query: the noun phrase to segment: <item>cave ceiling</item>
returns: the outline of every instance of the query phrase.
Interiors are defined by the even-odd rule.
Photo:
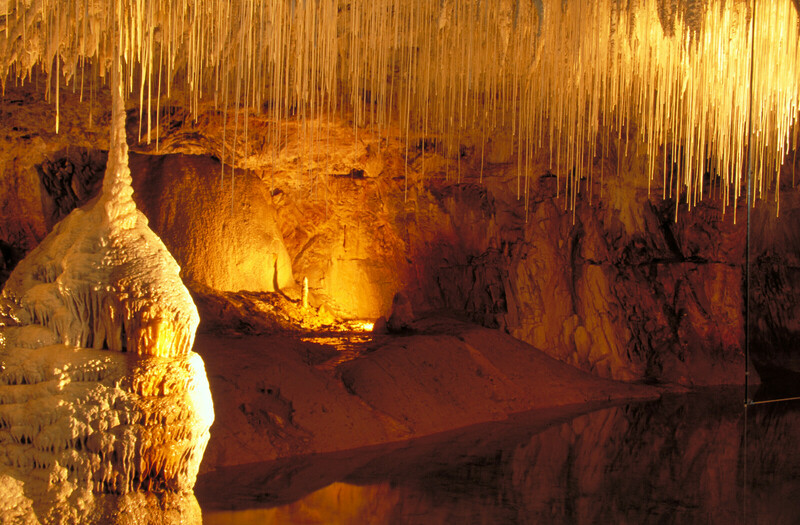
[[[465,136],[483,145],[493,136],[505,135],[521,159],[544,151],[572,207],[597,161],[616,149],[645,158],[643,176],[665,195],[676,193],[691,207],[704,197],[703,181],[711,177],[719,191],[722,210],[733,207],[746,188],[744,178],[751,165],[757,196],[778,199],[777,175],[796,142],[800,71],[796,1],[729,1],[599,0],[591,3],[561,0],[468,2],[419,0],[221,1],[172,2],[167,0],[37,1],[8,0],[0,3],[0,76],[4,89],[43,75],[43,96],[56,107],[55,130],[60,128],[62,91],[77,91],[83,100],[93,81],[107,82],[114,49],[121,49],[127,105],[139,111],[141,142],[157,142],[162,107],[182,105],[191,119],[208,112],[222,115],[222,135],[211,154],[234,166],[254,150],[249,145],[249,115],[259,115],[266,123],[262,148],[279,147],[282,123],[341,119],[378,135],[393,133],[407,142],[437,140],[451,157],[458,155]]]

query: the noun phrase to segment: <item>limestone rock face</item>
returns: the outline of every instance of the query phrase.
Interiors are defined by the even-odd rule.
[[[107,151],[93,150],[72,146],[46,157],[43,162],[35,167],[41,184],[42,196],[41,200],[48,231],[52,229],[55,224],[75,209],[86,203],[98,194],[101,188],[103,175],[107,161]]]
[[[84,167],[81,163],[74,163],[84,150],[108,150],[110,101],[106,91],[95,92],[95,102],[88,107],[79,103],[80,94],[62,89],[60,109],[62,125],[58,135],[54,130],[55,106],[41,103],[41,94],[29,83],[26,88],[5,91],[5,96],[0,97],[0,113],[2,117],[2,132],[0,136],[0,170],[3,182],[0,186],[0,207],[3,219],[0,223],[0,240],[27,253],[40,243],[54,223],[52,213],[58,205],[48,196],[42,180],[42,170],[55,163],[65,168],[65,156],[74,167]],[[71,188],[73,195],[82,193],[78,187]],[[73,184],[74,176],[68,185]]]
[[[618,197],[591,205],[580,203],[574,215],[558,204],[554,178],[544,176],[535,181],[535,195],[526,212],[504,185],[492,180],[482,187],[474,184],[430,184],[427,198],[437,204],[407,220],[413,264],[408,295],[414,299],[414,309],[446,308],[464,312],[477,322],[504,330],[559,359],[601,376],[625,380],[653,379],[689,385],[743,382],[744,307],[742,294],[743,230],[709,204],[682,215],[676,224],[668,203],[653,204],[643,189],[623,187],[606,189]]]
[[[291,262],[278,226],[268,187],[249,171],[237,170],[232,189],[229,169],[221,182],[221,164],[205,156],[176,154],[170,155],[134,155],[130,157],[135,202],[149,219],[149,225],[180,264],[184,278],[221,291],[277,291],[295,285]],[[55,153],[36,167],[41,184],[41,200],[48,229],[71,211],[96,195],[107,156],[105,152],[72,147]]]
[[[800,193],[792,188],[783,188],[781,195],[780,217],[776,217],[774,206],[763,206],[754,210],[751,236],[753,247],[751,256],[752,326],[754,336],[753,347],[753,358],[756,365],[769,368],[784,368],[800,373],[800,359],[796,352],[798,337],[800,333],[800,230],[797,226],[800,222]]]
[[[221,165],[208,157],[184,155],[155,156],[151,155],[132,155],[131,160],[135,201],[149,218],[151,226],[181,264],[183,277],[221,291],[276,291],[295,285],[291,261],[278,226],[268,187],[247,170],[237,170],[231,187],[230,168],[226,169],[225,180],[221,182]]]
[[[344,176],[333,176],[328,179],[328,196],[307,196],[304,192],[290,191],[288,184],[282,184],[274,199],[284,239],[293,261],[293,268],[298,279],[308,278],[312,306],[323,304],[347,318],[376,318],[389,313],[394,294],[401,288],[405,265],[403,234],[393,222],[392,208],[396,203],[386,197],[385,192],[393,191],[384,180],[365,177],[357,172]]]
[[[387,327],[390,332],[401,332],[410,328],[414,320],[414,313],[409,300],[405,295],[399,292],[394,296],[392,307],[392,312],[387,322]]]

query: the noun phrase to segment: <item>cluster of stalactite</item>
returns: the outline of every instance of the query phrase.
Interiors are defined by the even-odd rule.
[[[533,154],[545,150],[570,204],[607,170],[606,155],[646,155],[647,176],[667,195],[692,205],[709,193],[720,195],[723,208],[734,206],[741,192],[750,138],[755,191],[759,196],[771,188],[789,149],[796,145],[800,70],[797,11],[790,0],[680,2],[664,0],[619,1],[501,0],[460,2],[453,0],[189,0],[181,2],[166,0],[7,0],[0,4],[0,79],[24,82],[38,65],[48,74],[47,92],[58,108],[61,83],[92,92],[99,77],[104,79],[117,47],[124,60],[123,80],[128,96],[138,97],[143,139],[158,141],[160,107],[181,87],[180,104],[187,103],[195,114],[214,106],[222,119],[221,159],[232,166],[248,155],[248,120],[253,111],[267,114],[269,143],[276,150],[285,139],[282,123],[294,118],[303,121],[301,140],[320,144],[321,122],[344,117],[352,120],[355,134],[367,127],[375,134],[398,133],[409,143],[431,136],[441,154],[457,158],[465,135],[484,143],[501,130],[510,131],[516,146],[519,177],[518,192],[527,201]]]

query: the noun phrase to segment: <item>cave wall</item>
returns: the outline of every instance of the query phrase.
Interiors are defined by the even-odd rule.
[[[132,154],[129,163],[134,176],[134,198],[156,232],[179,262],[183,279],[224,291],[275,291],[295,286],[290,259],[282,240],[268,190],[251,172],[239,172],[236,191],[230,189],[230,177],[225,181],[220,180],[220,163],[206,156],[177,154],[165,156]],[[30,169],[37,175],[39,183],[34,185],[40,202],[35,206],[29,204],[21,215],[10,209],[6,228],[12,231],[3,242],[4,264],[1,269],[9,272],[31,245],[36,246],[39,229],[49,230],[72,210],[86,203],[98,194],[107,158],[106,151],[72,146],[49,153]]]
[[[228,291],[276,291],[295,286],[291,261],[277,226],[275,213],[268,190],[252,173],[240,170],[232,188],[229,175],[226,180],[220,177],[220,163],[206,156],[179,155],[132,155],[130,163],[134,178],[134,197],[156,231],[182,268],[181,277],[185,280],[198,282],[217,290]]]
[[[0,187],[0,206],[5,220],[0,221],[0,240],[28,252],[44,238],[52,224],[48,224],[47,197],[42,189],[39,166],[53,161],[76,148],[91,150],[107,150],[110,121],[110,97],[107,90],[95,90],[90,100],[80,103],[81,95],[65,89],[61,95],[61,124],[59,133],[55,132],[55,106],[44,102],[43,92],[45,81],[40,73],[34,71],[27,84],[22,86],[7,86],[0,97],[0,171],[3,183]]]
[[[751,258],[751,305],[753,309],[752,334],[753,359],[757,367],[765,370],[782,369],[800,373],[800,356],[794,351],[797,347],[800,330],[800,227],[800,192],[792,188],[795,177],[791,169],[785,169],[784,182],[780,198],[780,216],[776,217],[775,204],[755,209],[752,216],[751,239],[753,246]]]
[[[484,152],[476,138],[465,135],[455,153],[433,139],[412,139],[407,149],[403,137],[360,130],[358,136],[346,120],[321,126],[316,143],[310,144],[299,122],[287,122],[279,151],[271,150],[267,141],[254,139],[251,156],[239,161],[231,191],[230,168],[221,174],[218,121],[205,114],[194,122],[174,108],[164,116],[160,149],[136,138],[137,114],[129,110],[128,131],[132,150],[147,154],[133,157],[135,198],[190,279],[216,289],[283,290],[309,280],[311,305],[345,317],[373,319],[391,314],[392,297],[402,291],[417,314],[440,309],[457,312],[475,322],[506,331],[564,361],[605,377],[698,385],[742,382],[744,331],[744,211],[740,202],[736,225],[730,209],[723,216],[719,198],[708,198],[690,211],[681,203],[676,222],[674,198],[662,199],[658,187],[648,193],[642,162],[633,155],[618,160],[612,147],[604,159],[596,161],[594,180],[584,181],[574,211],[567,206],[562,179],[555,179],[546,153],[521,166],[513,151],[511,136],[491,137]],[[768,344],[790,342],[797,332],[798,244],[794,218],[800,208],[798,193],[789,186],[782,193],[782,220],[774,220],[774,206],[759,204],[754,213],[754,260],[764,272],[753,280],[756,337]],[[42,166],[60,166],[59,154],[73,135],[91,129],[78,114],[72,130],[57,136],[29,129],[8,133],[3,157],[5,184],[0,192],[9,205],[0,242],[24,254],[48,226],[47,210],[55,209],[41,181]],[[26,153],[22,132],[47,135],[41,146]],[[767,361],[792,364],[791,353],[773,349]],[[48,108],[23,93],[27,115]],[[13,97],[3,100],[5,113],[14,114],[20,106]],[[96,141],[81,158],[95,159],[104,142]]]
[[[405,222],[415,239],[411,248],[414,277],[406,288],[417,309],[436,306],[465,312],[476,322],[502,329],[571,364],[605,377],[629,380],[664,380],[685,384],[735,383],[742,379],[744,326],[742,292],[743,244],[737,241],[743,230],[720,216],[713,204],[704,205],[674,222],[670,203],[647,197],[646,190],[608,182],[605,192],[627,193],[624,198],[580,202],[574,214],[564,209],[563,197],[556,197],[556,179],[546,174],[533,182],[535,190],[528,209],[514,197],[512,180],[502,183],[502,168],[497,179],[459,184],[429,182],[429,199],[438,205],[427,208],[428,217],[420,221],[419,212]],[[446,227],[436,229],[437,216],[446,217]],[[713,230],[714,241],[706,244],[704,236]]]

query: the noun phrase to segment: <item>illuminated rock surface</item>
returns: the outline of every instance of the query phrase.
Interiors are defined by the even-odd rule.
[[[436,152],[426,152],[424,176],[420,149],[413,149],[408,192],[403,193],[404,146],[395,140],[380,144],[369,132],[358,136],[361,149],[322,147],[331,173],[300,177],[297,170],[303,147],[298,128],[292,127],[282,154],[259,171],[237,170],[239,182],[232,192],[219,186],[220,166],[207,157],[176,155],[134,157],[134,200],[153,217],[153,228],[165,237],[186,272],[208,287],[208,281],[229,289],[286,290],[291,270],[297,283],[308,277],[311,306],[350,317],[375,319],[389,316],[394,293],[403,292],[416,313],[445,308],[463,313],[482,326],[497,327],[570,364],[605,377],[675,382],[690,386],[742,382],[744,328],[743,303],[744,226],[721,214],[715,202],[705,202],[674,220],[671,202],[647,195],[646,182],[637,175],[638,165],[625,161],[622,182],[611,177],[593,187],[614,196],[590,204],[579,200],[574,214],[566,209],[543,157],[531,166],[536,175],[528,211],[517,197],[515,163],[484,164],[482,184],[480,151],[473,149],[458,164]],[[753,259],[783,270],[781,294],[795,289],[791,217],[800,207],[791,187],[783,190],[782,221],[774,218],[774,207],[758,205],[754,216],[760,221]],[[165,136],[171,153],[202,151],[220,131],[213,121],[203,120],[196,124],[181,123]],[[756,314],[761,332],[790,340],[794,299],[787,297],[756,308],[775,310],[768,315]],[[24,217],[13,216],[9,241],[36,227],[38,211]],[[339,142],[353,141],[352,129],[334,125],[328,133]],[[753,280],[758,289],[775,288],[775,281]],[[460,168],[462,182],[452,178]]]
[[[133,198],[139,208],[149,218],[149,226],[164,243],[181,267],[181,277],[218,290],[235,291],[245,290],[262,291],[282,290],[296,285],[292,273],[291,262],[279,229],[268,188],[251,173],[239,171],[235,190],[231,189],[229,179],[222,185],[219,178],[220,164],[205,156],[187,155],[134,155],[131,159]],[[8,207],[8,216],[17,226],[15,233],[7,238],[18,238],[31,229],[41,227],[41,214],[48,229],[74,208],[82,205],[98,194],[107,156],[106,152],[72,146],[45,154],[44,162],[28,169],[38,172],[39,183],[35,187],[41,187],[41,211],[27,208],[27,218],[14,215],[12,207]],[[34,237],[21,244],[36,241]],[[10,160],[15,163],[20,159],[16,157]]]
[[[296,285],[292,272],[292,265],[278,226],[268,187],[251,173],[239,170],[233,189],[229,179],[220,180],[220,164],[204,156],[171,155],[167,156],[137,155],[131,157],[134,199],[149,219],[151,227],[164,242],[180,265],[182,279],[198,282],[217,290],[228,291],[277,291]]]

